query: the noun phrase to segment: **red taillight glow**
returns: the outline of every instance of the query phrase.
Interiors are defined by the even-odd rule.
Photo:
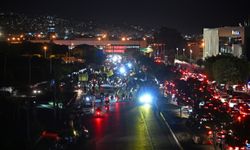
[[[241,121],[241,116],[238,116],[237,119],[239,121]]]
[[[212,131],[210,131],[209,130],[208,135],[211,135],[212,133]]]
[[[246,150],[246,148],[245,147],[241,147],[240,150]]]
[[[233,150],[233,147],[229,146],[228,149],[229,150]]]
[[[244,147],[240,147],[236,146],[236,147],[229,146],[227,150],[246,150],[246,148]]]

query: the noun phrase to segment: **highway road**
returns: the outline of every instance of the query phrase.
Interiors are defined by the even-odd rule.
[[[89,130],[91,136],[89,140],[81,143],[73,149],[80,149],[111,150],[109,149],[116,150],[114,149],[121,150],[164,150],[168,149],[173,150],[177,150],[182,148],[177,143],[168,127],[164,123],[160,117],[160,116],[155,114],[151,106],[147,105],[139,105],[134,102],[120,102],[111,104],[109,112],[104,113],[103,117],[99,118],[93,117],[84,117],[83,121],[85,125]]]

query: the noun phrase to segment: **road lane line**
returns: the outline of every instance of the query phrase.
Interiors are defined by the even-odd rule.
[[[145,119],[141,110],[139,108],[139,111],[141,115],[141,117],[144,123],[144,126],[146,130],[146,132],[149,138],[149,142],[151,147],[151,150],[154,150],[155,149],[152,141],[152,137],[150,136],[147,125]]]
[[[174,133],[170,126],[167,122],[165,118],[161,112],[160,111],[160,115],[164,122],[166,124],[170,131],[178,146],[180,150],[184,150],[177,138]]]

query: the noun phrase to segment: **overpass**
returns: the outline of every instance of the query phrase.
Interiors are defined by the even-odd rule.
[[[104,50],[107,53],[124,53],[125,49],[130,48],[136,49],[145,48],[147,47],[147,42],[144,40],[136,40],[138,41],[128,40],[124,41],[118,40],[95,40],[87,38],[79,38],[81,39],[67,40],[57,40],[57,39],[50,41],[52,40],[29,40],[30,42],[35,43],[48,43],[52,42],[59,45],[65,45],[69,47],[71,49],[78,45],[84,45],[82,44],[91,45],[97,47]]]

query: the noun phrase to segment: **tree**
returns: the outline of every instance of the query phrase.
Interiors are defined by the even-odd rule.
[[[241,80],[240,77],[240,71],[237,67],[235,63],[231,61],[231,59],[224,58],[216,61],[213,65],[213,75],[216,81],[218,81],[220,83],[237,83]]]
[[[202,59],[198,59],[196,63],[197,63],[198,66],[199,64],[200,68],[203,64],[204,63]]]
[[[205,63],[205,71],[207,72],[209,77],[221,83],[228,83],[233,84],[242,83],[246,83],[247,80],[250,74],[249,68],[249,64],[246,60],[240,59],[231,55],[227,54],[223,55],[213,56],[206,59],[204,65]]]
[[[96,48],[96,47],[88,45],[80,45],[78,46],[74,49],[73,50],[74,55],[73,53],[73,55],[80,57],[86,60],[86,63],[101,64],[102,64],[105,59],[106,56],[105,55],[102,50]]]
[[[163,44],[167,44],[166,45],[167,50],[165,54],[170,57],[173,56],[174,58],[175,52],[177,47],[184,47],[185,43],[185,41],[179,32],[175,29],[168,28],[166,27],[162,27],[158,32],[154,34],[155,40],[154,42]]]

